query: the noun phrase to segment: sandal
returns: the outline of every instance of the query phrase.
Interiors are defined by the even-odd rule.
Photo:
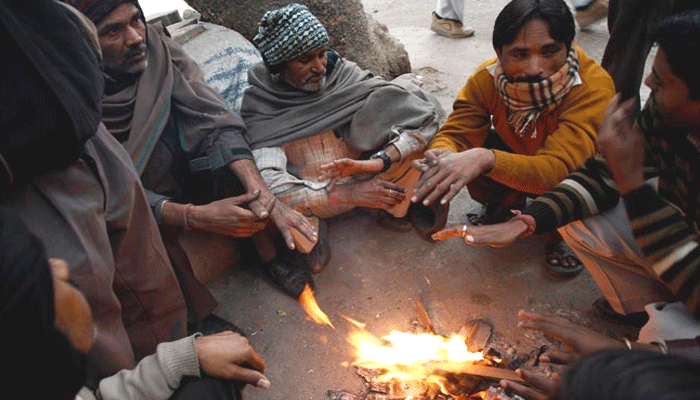
[[[553,276],[559,278],[571,278],[577,276],[584,269],[584,265],[576,256],[572,249],[568,246],[564,240],[560,240],[556,244],[546,246],[545,251],[546,264],[545,265],[546,270]],[[568,258],[574,264],[570,266],[562,265],[562,261]]]

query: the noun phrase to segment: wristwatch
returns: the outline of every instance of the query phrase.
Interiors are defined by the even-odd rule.
[[[382,173],[388,170],[391,166],[392,162],[390,156],[383,150],[381,150],[371,156],[370,159],[374,159],[379,158],[383,161],[383,168],[380,172]]]

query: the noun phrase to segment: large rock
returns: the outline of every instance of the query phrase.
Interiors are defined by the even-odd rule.
[[[328,31],[332,47],[348,59],[354,61],[360,66],[388,79],[411,71],[410,61],[403,45],[390,36],[386,26],[377,22],[365,12],[360,0],[308,0],[297,2],[307,6],[321,21]],[[250,41],[257,32],[257,24],[266,11],[284,6],[292,1],[268,0],[188,0],[188,4],[200,12],[203,20],[228,27],[240,33]]]

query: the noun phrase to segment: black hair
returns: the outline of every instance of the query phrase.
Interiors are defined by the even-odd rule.
[[[662,20],[656,27],[652,28],[651,39],[658,44],[666,56],[672,72],[685,82],[690,92],[690,99],[695,100],[700,100],[700,76],[696,62],[691,61],[692,54],[700,54],[700,10],[695,10],[672,15]]]
[[[648,351],[620,349],[598,352],[584,358],[565,374],[560,384],[556,399],[564,400],[601,400],[616,399],[639,400],[697,400],[700,396],[700,364],[684,359]]]
[[[569,51],[575,35],[575,25],[573,16],[569,8],[563,0],[513,0],[503,8],[496,19],[492,39],[494,49],[501,51],[503,46],[513,43],[521,29],[527,22],[537,19],[544,21],[548,24],[551,37],[558,42],[564,43]]]

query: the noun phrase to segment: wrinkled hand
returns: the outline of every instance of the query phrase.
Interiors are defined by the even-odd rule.
[[[525,385],[520,383],[501,379],[500,384],[502,388],[520,396],[528,400],[545,400],[554,398],[559,378],[559,373],[553,373],[550,377],[534,372],[523,369],[517,369],[515,373],[527,383]]]
[[[482,148],[476,148],[458,153],[453,153],[448,150],[437,152],[433,150],[425,151],[425,162],[418,161],[411,164],[419,169],[429,167],[423,173],[416,186],[411,202],[423,201],[426,206],[439,200],[442,205],[448,204],[451,199],[466,185],[482,173],[491,169],[495,162],[495,157],[492,151]]]
[[[271,218],[283,236],[289,249],[294,250],[295,248],[295,243],[290,228],[294,227],[310,241],[315,243],[318,239],[318,234],[310,222],[302,214],[291,208],[282,201],[277,201],[272,212]]]
[[[246,338],[230,331],[226,331],[214,335],[195,337],[195,345],[201,370],[208,375],[229,380],[245,382],[263,388],[269,388],[270,382],[264,374],[265,362],[252,347]]]
[[[350,185],[340,185],[336,190],[342,186],[344,193],[342,196],[347,198],[348,203],[363,207],[382,209],[387,210],[398,204],[405,199],[406,195],[401,187],[392,182],[387,181],[378,177],[369,180],[355,183]]]
[[[506,247],[510,245],[528,228],[526,224],[520,220],[516,219],[497,224],[474,226],[468,226],[464,224],[453,225],[433,234],[432,239],[437,241],[446,239],[452,237],[464,237],[465,243],[469,245],[497,247]]]
[[[259,196],[253,200],[248,203],[248,207],[258,219],[265,219],[269,217],[276,203],[276,197],[269,191],[267,187],[257,189],[252,193],[259,192]]]
[[[617,94],[610,102],[605,112],[603,121],[597,141],[599,150],[604,156],[620,193],[625,194],[645,185],[644,174],[644,163],[646,142],[640,132],[634,128],[632,119],[637,109],[637,99],[633,98],[620,103],[621,95]]]
[[[332,191],[339,179],[361,173],[375,173],[380,172],[384,163],[378,164],[382,160],[356,160],[348,158],[342,158],[321,166],[320,169],[324,172],[318,177],[318,181],[331,180],[328,187],[328,191]]]
[[[600,350],[607,349],[621,348],[625,345],[620,341],[603,335],[577,324],[572,323],[562,318],[552,317],[522,310],[518,312],[519,320],[517,324],[518,328],[540,331],[560,341],[577,354],[575,355],[558,351],[549,351],[542,354],[540,360],[544,362],[569,363],[579,358],[577,355],[586,355]]]
[[[234,237],[249,237],[261,230],[266,226],[268,219],[259,217],[250,210],[242,207],[250,204],[259,200],[260,192],[256,192],[220,200],[201,206],[194,206],[191,208],[189,220],[193,228],[221,234]]]

